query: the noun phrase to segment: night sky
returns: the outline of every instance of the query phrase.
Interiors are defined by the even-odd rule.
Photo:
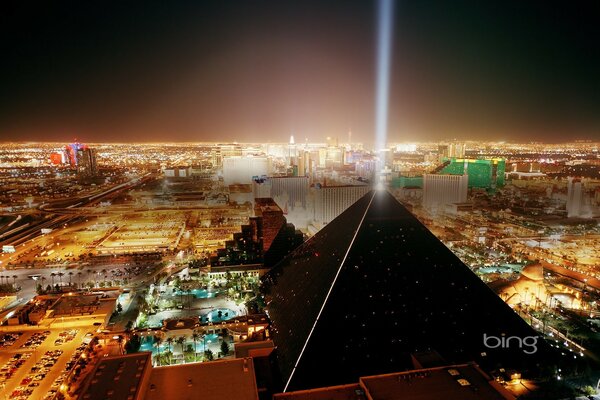
[[[297,140],[323,141],[327,135],[345,141],[351,128],[353,141],[373,142],[374,126],[375,52],[375,1],[149,1],[8,1],[0,4],[0,141],[69,141],[76,137],[85,142],[114,141],[287,141],[292,133]],[[391,141],[467,139],[564,141],[570,139],[600,139],[600,2],[437,0],[396,1],[389,135]]]

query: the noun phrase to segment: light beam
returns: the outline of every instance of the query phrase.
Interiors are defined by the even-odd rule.
[[[376,78],[375,131],[376,135],[375,142],[375,151],[379,152],[386,147],[387,141],[388,110],[389,104],[389,97],[390,75],[393,29],[394,0],[378,0],[377,5],[377,43],[376,66]]]

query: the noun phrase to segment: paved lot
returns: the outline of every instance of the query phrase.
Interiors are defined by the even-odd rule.
[[[55,341],[60,338],[60,333],[68,329],[58,328],[49,328],[51,329],[26,330],[12,346],[5,348],[0,348],[0,366],[2,366],[14,355],[18,353],[30,355],[26,362],[18,368],[12,377],[4,382],[5,384],[4,388],[0,390],[0,398],[10,398],[13,391],[20,385],[22,380],[26,378],[36,376],[30,370],[44,355],[47,351],[62,350],[62,354],[57,359],[53,366],[49,367],[49,370],[46,375],[39,383],[38,387],[32,387],[33,391],[29,398],[37,400],[43,398],[54,382],[64,370],[67,363],[71,358],[76,349],[81,344],[85,334],[94,331],[90,328],[79,328],[73,339],[60,345],[55,345]],[[51,332],[37,348],[33,349],[21,348],[22,345],[36,333],[43,332],[47,330]]]

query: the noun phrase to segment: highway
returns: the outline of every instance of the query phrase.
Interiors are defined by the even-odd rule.
[[[7,245],[19,246],[41,234],[41,229],[54,229],[72,223],[85,216],[78,213],[78,207],[93,205],[109,197],[120,194],[122,191],[131,189],[153,178],[151,174],[147,174],[140,178],[136,178],[130,181],[118,185],[98,194],[69,200],[62,200],[53,204],[42,204],[37,208],[41,211],[50,214],[45,220],[32,223],[24,229],[18,230],[16,229],[10,232],[5,233],[5,238],[0,242],[0,246]],[[61,207],[56,207],[56,204],[61,204]]]

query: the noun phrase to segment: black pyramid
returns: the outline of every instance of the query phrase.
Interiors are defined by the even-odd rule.
[[[484,345],[483,335],[508,338],[537,336],[534,331],[421,223],[386,191],[371,191],[283,260],[265,276],[263,284],[284,390],[291,391],[358,382],[358,377],[412,369],[410,354],[421,351],[435,350],[449,363],[477,361],[483,368],[512,367],[524,370],[537,368],[546,348],[541,337],[535,353],[512,340],[510,347],[490,349]]]

